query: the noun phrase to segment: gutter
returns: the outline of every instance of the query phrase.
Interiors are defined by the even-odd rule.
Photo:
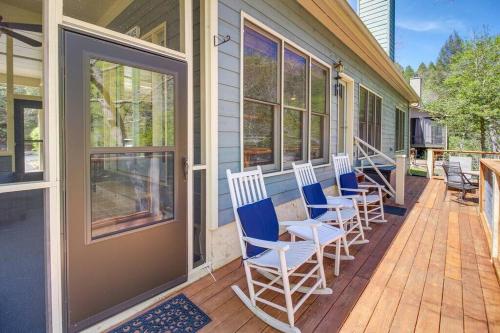
[[[371,68],[404,97],[411,104],[419,102],[420,98],[410,85],[405,80],[395,64],[381,47],[365,25],[347,2],[346,0],[298,0],[296,1],[321,23],[343,43],[357,55]]]

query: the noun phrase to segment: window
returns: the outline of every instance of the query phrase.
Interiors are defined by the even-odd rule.
[[[303,51],[298,50],[285,42],[263,31],[248,22],[244,25],[243,74],[243,168],[261,166],[264,171],[278,171],[291,168],[292,162],[304,162],[310,159],[316,164],[325,163],[329,158],[329,69],[321,64]]]
[[[405,126],[405,112],[397,108],[396,107],[395,118],[395,128],[396,126],[395,135],[396,135],[395,140],[395,151],[399,151],[404,150]]]
[[[244,38],[245,42],[244,47],[244,126],[243,130],[244,144],[244,167],[263,166],[263,170],[279,170],[279,130],[280,116],[279,75],[279,63],[280,45],[277,41],[266,36],[245,25]]]
[[[284,113],[283,136],[283,154],[284,162],[287,163],[287,167],[291,167],[291,162],[302,161],[306,159],[307,153],[305,141],[305,137],[308,114],[307,88],[308,74],[307,68],[308,62],[306,57],[299,54],[287,47],[284,52]]]
[[[8,183],[38,181],[43,180],[44,162],[43,156],[45,150],[44,141],[45,135],[44,130],[43,91],[43,57],[44,49],[42,27],[42,1],[33,6],[32,11],[28,16],[22,5],[13,4],[10,13],[4,12],[4,21],[16,21],[29,24],[21,34],[16,34],[17,30],[0,32],[0,183]]]
[[[337,153],[346,153],[346,143],[347,121],[346,114],[347,108],[346,91],[346,87],[344,83],[339,82],[338,94],[337,98],[338,108],[338,136],[337,143],[338,141]]]
[[[382,101],[381,97],[361,86],[360,87],[359,122],[359,137],[366,142],[379,150],[381,147],[381,118],[382,108],[381,110]]]
[[[329,94],[328,73],[327,69],[315,62],[312,62],[311,69],[311,135],[310,139],[311,153],[311,160],[316,163],[328,160],[328,153],[329,149],[328,144],[328,132],[329,121],[328,106],[329,102],[328,98]]]

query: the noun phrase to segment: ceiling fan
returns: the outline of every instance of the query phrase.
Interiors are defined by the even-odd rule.
[[[26,36],[13,31],[13,29],[17,30],[21,30],[35,32],[42,32],[42,25],[38,24],[20,23],[7,22],[3,22],[3,18],[0,14],[0,36],[2,32],[11,37],[25,43],[33,47],[41,47],[42,43],[36,40]]]

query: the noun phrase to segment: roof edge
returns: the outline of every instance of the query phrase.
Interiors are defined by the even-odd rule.
[[[303,7],[331,32],[343,43],[355,53],[371,68],[404,97],[410,103],[418,103],[419,99],[418,95],[405,80],[393,61],[388,56],[359,17],[347,2],[346,0],[296,0]]]

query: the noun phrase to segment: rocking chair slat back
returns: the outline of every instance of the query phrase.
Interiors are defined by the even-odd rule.
[[[312,166],[311,162],[307,162],[309,163],[305,163],[298,165],[294,163],[293,166],[294,171],[296,175],[296,179],[298,183],[298,185],[300,189],[304,186],[310,185],[318,182],[314,172],[313,166]]]
[[[246,245],[243,239],[244,233],[237,210],[240,207],[260,201],[268,198],[263,177],[260,166],[255,170],[236,173],[232,173],[229,169],[226,172],[229,185],[230,195],[232,203],[233,211],[237,225],[240,242],[243,258],[246,258]]]
[[[292,163],[293,168],[295,175],[296,180],[299,190],[303,204],[304,204],[308,219],[311,218],[311,213],[307,206],[306,199],[304,195],[303,187],[317,183],[318,183],[317,179],[315,175],[313,167],[311,162],[306,162],[308,163],[298,164]]]
[[[352,172],[352,169],[350,161],[348,155],[341,155],[337,156],[333,155],[333,158],[332,158],[335,176],[337,185],[340,184],[340,176],[344,174]]]

